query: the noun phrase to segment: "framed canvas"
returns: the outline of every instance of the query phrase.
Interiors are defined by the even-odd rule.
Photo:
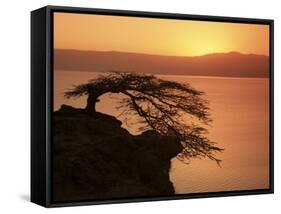
[[[46,207],[163,200],[273,193],[273,20],[129,11],[48,6],[31,12],[31,201]]]

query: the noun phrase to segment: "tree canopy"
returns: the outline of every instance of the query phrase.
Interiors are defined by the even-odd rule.
[[[215,142],[210,141],[206,136],[208,130],[207,129],[211,122],[209,105],[208,101],[202,98],[204,93],[193,88],[188,84],[184,84],[172,81],[160,79],[152,75],[122,72],[114,72],[106,75],[102,75],[95,79],[90,80],[86,83],[75,86],[64,94],[66,98],[88,96],[86,110],[91,114],[95,114],[96,110],[95,107],[101,95],[108,93],[120,93],[126,96],[120,101],[120,105],[116,107],[124,109],[122,114],[134,114],[140,117],[141,130],[147,130],[151,129],[163,135],[174,136],[183,144],[183,150],[177,157],[183,161],[188,161],[192,158],[208,158],[215,161],[219,164],[221,160],[215,157],[215,153],[224,149],[217,147]]]

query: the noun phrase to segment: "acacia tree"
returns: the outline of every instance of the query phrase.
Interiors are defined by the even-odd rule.
[[[87,95],[87,101],[86,110],[90,115],[95,115],[96,111],[96,104],[99,100],[99,97],[107,93],[120,93],[126,96],[120,101],[120,105],[116,108],[123,108],[123,114],[134,114],[138,115],[142,124],[141,131],[152,129],[163,135],[174,136],[183,144],[183,150],[178,156],[179,160],[188,161],[192,158],[197,157],[201,158],[206,157],[217,162],[219,164],[221,160],[214,157],[215,153],[224,150],[216,146],[216,143],[211,141],[205,136],[207,132],[206,128],[211,122],[208,104],[208,101],[202,98],[203,92],[196,90],[189,85],[160,79],[152,75],[148,75],[123,72],[114,72],[107,75],[102,75],[95,79],[90,80],[86,83],[75,86],[64,94],[66,98],[77,97]]]

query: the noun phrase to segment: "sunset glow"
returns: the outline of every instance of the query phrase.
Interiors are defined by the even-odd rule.
[[[196,21],[146,18],[95,15],[59,13],[54,13],[54,44],[56,49],[72,49],[85,50],[112,51],[133,52],[164,55],[187,56],[193,56],[202,55],[210,53],[235,51],[247,54],[251,53],[256,54],[269,55],[269,25],[244,24]]]
[[[52,57],[53,97],[53,127],[54,201],[97,200],[162,196],[170,196],[182,194],[201,194],[243,191],[271,190],[270,145],[271,134],[270,130],[271,62],[273,56],[269,54],[270,40],[270,24],[250,24],[225,22],[166,19],[54,12],[54,49],[51,53]]]

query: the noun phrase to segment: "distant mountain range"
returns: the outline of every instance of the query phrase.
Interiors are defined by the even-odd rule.
[[[106,71],[125,71],[158,74],[181,75],[219,76],[232,77],[269,77],[269,57],[264,55],[246,54],[242,54],[238,52],[220,53],[215,53],[198,56],[169,56],[146,54],[111,51],[84,51],[76,50],[56,49],[54,52],[54,68],[58,70],[92,71],[97,71],[101,72]]]

